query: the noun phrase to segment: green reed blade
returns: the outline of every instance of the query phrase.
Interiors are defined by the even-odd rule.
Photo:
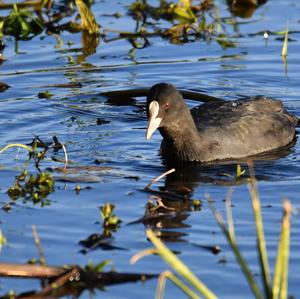
[[[147,236],[155,246],[163,260],[167,263],[179,274],[184,278],[203,295],[206,299],[217,299],[217,296],[213,292],[209,290],[207,286],[197,278],[189,268],[170,250],[156,237],[152,230],[148,229],[146,232]]]

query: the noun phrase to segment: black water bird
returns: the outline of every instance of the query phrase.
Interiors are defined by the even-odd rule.
[[[147,97],[147,105],[148,125],[145,139],[149,140],[157,128],[163,137],[161,145],[161,153],[163,157],[182,162],[195,161],[204,163],[227,160],[239,160],[247,157],[269,152],[291,145],[295,139],[298,118],[286,111],[281,101],[259,96],[230,101],[208,102],[189,110],[182,96],[172,84],[160,83],[153,86],[150,90]]]

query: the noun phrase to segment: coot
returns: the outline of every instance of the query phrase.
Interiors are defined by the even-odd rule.
[[[282,148],[287,146],[295,140],[295,128],[299,119],[285,110],[281,101],[260,96],[230,101],[222,101],[205,103],[189,110],[182,96],[172,84],[160,83],[153,86],[150,90],[147,97],[147,105],[148,125],[145,138],[149,140],[157,128],[163,137],[161,148],[161,153],[164,157],[183,162],[187,161],[210,162],[221,160],[237,160]]]

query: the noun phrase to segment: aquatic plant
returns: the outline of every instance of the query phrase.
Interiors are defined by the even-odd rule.
[[[43,206],[49,204],[49,201],[47,199],[48,195],[54,191],[54,178],[49,172],[40,170],[40,164],[44,159],[49,149],[53,149],[55,150],[60,149],[65,147],[58,141],[56,137],[53,137],[53,144],[47,144],[40,139],[39,137],[35,137],[30,145],[20,144],[9,144],[1,149],[0,150],[0,154],[9,149],[14,147],[21,148],[25,149],[28,153],[28,158],[27,162],[33,161],[34,163],[35,172],[31,173],[26,169],[22,170],[20,174],[15,177],[15,180],[11,187],[8,188],[7,193],[10,198],[14,201],[22,197],[25,201],[30,200],[35,204],[40,202]],[[65,166],[66,168],[67,157],[65,151]],[[6,206],[5,209],[10,209],[10,206]],[[43,150],[39,150],[40,147]]]
[[[81,19],[81,26],[82,30],[84,30],[88,31],[89,34],[99,34],[99,26],[96,21],[94,16],[91,11],[87,6],[82,0],[75,0],[76,6],[77,4],[78,9]]]
[[[14,4],[13,8],[9,15],[1,20],[2,25],[1,26],[4,35],[12,35],[19,39],[29,39],[33,36],[39,34],[43,29],[43,25],[40,19],[34,16],[33,12],[32,12],[27,9],[23,8],[18,8],[18,6]]]
[[[106,230],[109,231],[115,231],[119,228],[121,221],[121,219],[117,216],[114,213],[115,206],[113,204],[109,203],[105,203],[104,205],[100,207],[100,214],[103,221],[102,227]]]
[[[0,25],[1,37],[4,35],[9,35],[14,36],[17,40],[20,39],[24,40],[29,39],[41,33],[46,29],[48,34],[54,34],[58,33],[62,30],[68,30],[72,32],[76,31],[85,30],[90,34],[99,34],[99,27],[89,7],[81,0],[76,0],[75,3],[81,18],[81,26],[73,22],[69,22],[62,25],[58,22],[63,20],[64,17],[68,16],[74,12],[73,4],[71,0],[59,5],[53,5],[53,1],[44,0],[46,1],[34,2],[14,3],[6,6],[2,6],[2,8],[12,6],[12,9],[8,16],[0,17]],[[43,17],[43,13],[47,16],[47,19]]]
[[[44,201],[50,193],[54,192],[54,180],[51,174],[44,172],[36,174],[37,175],[29,174],[25,169],[20,175],[16,176],[14,184],[7,191],[7,193],[12,200],[17,200],[18,198],[31,199],[35,203],[42,202],[43,205],[47,204],[47,201]]]
[[[79,241],[79,244],[85,248],[80,251],[81,253],[85,254],[92,250],[101,248],[105,250],[111,250],[115,249],[124,250],[124,248],[119,247],[112,244],[113,238],[113,233],[117,231],[120,227],[121,219],[117,216],[114,213],[115,206],[110,203],[106,203],[100,207],[100,213],[102,220],[102,233],[94,233],[90,235],[85,239]]]

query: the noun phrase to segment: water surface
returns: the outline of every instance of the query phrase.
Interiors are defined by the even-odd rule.
[[[51,204],[44,207],[20,200],[16,201],[10,212],[0,211],[1,228],[8,241],[0,253],[2,262],[23,263],[38,256],[33,240],[31,225],[37,226],[48,265],[73,264],[86,265],[89,259],[95,263],[111,258],[117,271],[159,273],[168,267],[157,257],[147,257],[132,267],[128,262],[134,254],[151,246],[145,235],[145,228],[150,225],[159,227],[168,246],[179,253],[180,258],[221,298],[253,298],[251,293],[229,248],[213,217],[205,199],[206,192],[211,195],[218,210],[225,212],[224,200],[230,184],[234,187],[232,198],[237,240],[254,273],[258,274],[255,234],[248,187],[245,183],[237,184],[229,180],[223,173],[235,174],[235,166],[204,168],[197,166],[181,169],[152,187],[157,190],[171,190],[177,194],[182,194],[182,187],[189,188],[187,198],[204,200],[200,211],[194,211],[190,200],[169,201],[168,204],[179,207],[177,213],[171,213],[156,223],[139,223],[126,225],[143,217],[150,194],[141,191],[152,179],[167,170],[158,153],[161,138],[157,132],[149,142],[145,141],[146,118],[144,97],[129,100],[124,98],[110,99],[100,95],[101,92],[151,86],[160,81],[170,82],[180,88],[188,89],[227,99],[260,94],[281,99],[289,111],[300,117],[299,52],[300,28],[299,21],[300,5],[290,1],[268,1],[248,19],[236,18],[240,24],[235,31],[230,25],[227,29],[237,47],[224,49],[214,41],[207,43],[202,40],[177,46],[159,37],[152,37],[150,46],[130,52],[133,46],[125,39],[107,42],[101,39],[96,52],[80,63],[76,62],[81,53],[81,34],[63,33],[64,44],[61,49],[55,49],[56,39],[45,34],[30,41],[19,41],[20,54],[14,53],[14,41],[7,38],[6,59],[1,65],[0,79],[12,87],[0,94],[0,146],[10,143],[30,143],[35,135],[50,143],[54,135],[66,145],[69,158],[75,166],[92,165],[109,166],[111,170],[86,173],[99,178],[97,183],[79,182],[83,189],[78,195],[74,190],[76,183],[55,182],[55,192],[49,196]],[[255,168],[262,202],[270,263],[273,268],[281,216],[282,199],[288,197],[299,210],[299,170],[300,150],[298,141],[289,154],[277,160],[260,163]],[[78,242],[93,233],[101,233],[99,209],[106,201],[116,205],[116,213],[122,220],[121,228],[114,234],[113,245],[127,250],[94,250],[84,255]],[[93,7],[96,17],[103,27],[133,31],[136,23],[126,14],[126,4],[115,1],[96,1]],[[16,150],[10,150],[0,155],[1,173],[0,206],[10,201],[6,191],[23,168],[28,155],[21,150],[16,161]],[[121,285],[106,288],[105,293],[96,293],[96,297],[115,298],[154,298],[156,279],[144,283]],[[292,231],[289,282],[289,294],[299,297],[300,257],[299,214],[292,218]],[[280,55],[283,42],[272,34],[267,41],[262,37],[265,30],[283,31],[288,20],[291,32],[288,53],[287,72]],[[4,294],[13,289],[18,292],[40,288],[37,281],[30,280],[0,279],[0,293]],[[81,88],[60,88],[43,86],[70,82],[83,84]],[[197,245],[216,245],[222,248],[221,254],[215,255]],[[167,284],[166,299],[182,295],[173,285]],[[219,0],[220,15],[225,18],[231,16],[224,2]],[[42,164],[43,168],[63,165],[50,160],[50,155]],[[39,99],[37,93],[48,90],[54,95],[49,99]],[[102,16],[121,11],[125,15],[120,19]],[[188,100],[189,107],[196,106],[199,102]],[[63,158],[62,151],[56,156]],[[87,291],[82,297],[90,296]],[[70,47],[68,41],[74,42]]]

